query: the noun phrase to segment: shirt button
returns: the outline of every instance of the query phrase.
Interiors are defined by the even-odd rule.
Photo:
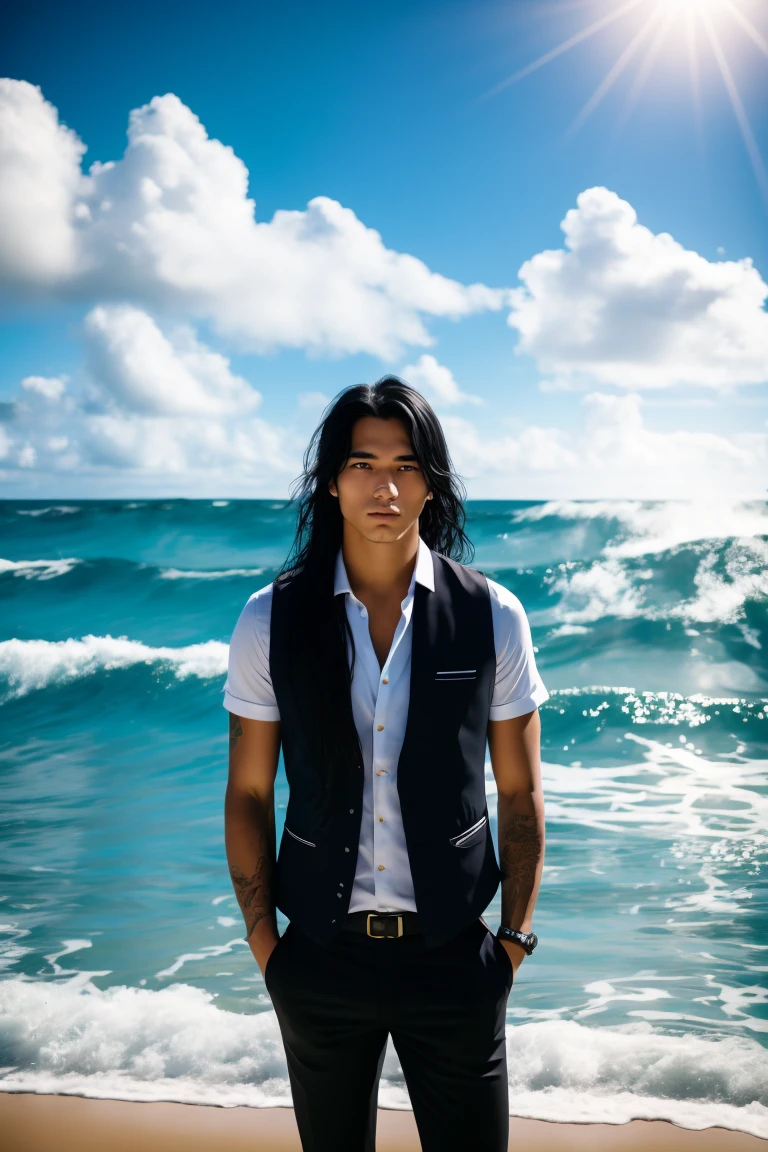
[[[345,847],[344,851],[347,853],[349,853],[350,850],[349,847]]]
[[[377,730],[380,731],[384,730],[384,725],[379,724],[377,727]]]
[[[378,870],[384,870],[385,868],[385,866],[380,864],[379,866],[378,864]]]
[[[387,676],[382,679],[382,683],[387,684],[388,684],[389,681]]]
[[[377,776],[381,776],[382,775],[382,771],[381,770],[377,770],[376,773]]]
[[[353,808],[349,810],[350,814],[354,814],[354,810]]]
[[[380,817],[378,818],[380,822],[383,822],[384,818],[382,816],[378,816]]]

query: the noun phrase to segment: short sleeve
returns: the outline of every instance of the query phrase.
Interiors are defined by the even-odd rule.
[[[497,664],[496,677],[489,718],[493,721],[515,718],[533,711],[550,697],[536,666],[529,621],[520,601],[509,589],[486,577],[490,591]]]
[[[223,707],[230,712],[246,718],[268,721],[280,720],[280,716],[270,674],[269,652],[272,587],[271,583],[253,594],[245,604],[237,621],[230,641],[227,678],[224,687]]]

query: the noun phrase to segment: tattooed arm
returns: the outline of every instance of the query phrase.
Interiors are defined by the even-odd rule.
[[[225,800],[225,844],[231,879],[245,921],[246,937],[252,952],[262,971],[278,939],[272,884],[275,859],[274,787],[280,744],[280,721],[256,721],[229,714],[229,775]]]
[[[537,710],[515,719],[489,722],[488,739],[492,765],[498,789],[498,828],[500,864],[502,875],[502,924],[528,933],[533,930],[532,919],[543,869],[545,836],[544,802],[540,766],[540,718]],[[502,942],[510,955],[515,970],[526,954],[520,945],[510,942]]]

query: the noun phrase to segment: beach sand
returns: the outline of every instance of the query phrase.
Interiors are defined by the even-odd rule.
[[[47,1095],[0,1093],[0,1145],[4,1152],[137,1152],[301,1152],[293,1111],[288,1108],[220,1108],[169,1103],[139,1103]],[[664,1121],[636,1120],[620,1125],[555,1123],[510,1117],[510,1149],[525,1147],[527,1152],[729,1152],[767,1152],[768,1140],[721,1128],[692,1131]],[[412,1112],[379,1110],[377,1152],[419,1152],[420,1146]]]

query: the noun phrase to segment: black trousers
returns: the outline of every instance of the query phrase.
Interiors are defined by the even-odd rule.
[[[265,981],[277,1015],[286,1054],[295,1113],[304,1152],[375,1152],[378,1084],[390,1033],[403,1071],[424,1152],[508,1152],[509,1112],[505,1032],[506,1005],[514,975],[508,954],[481,919],[440,947],[427,949],[420,934],[380,940],[344,930],[329,947],[320,946],[291,923],[268,959]]]

